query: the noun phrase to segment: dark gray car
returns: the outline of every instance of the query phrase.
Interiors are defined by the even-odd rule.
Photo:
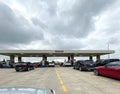
[[[117,61],[120,61],[119,59],[102,59],[98,61],[97,61],[95,66],[98,67],[99,66],[103,66],[109,63]]]
[[[51,89],[42,88],[30,87],[0,87],[0,94],[55,94],[55,91]]]
[[[20,71],[28,71],[34,69],[34,65],[32,63],[28,62],[18,62],[17,64],[16,62],[15,69],[17,72]]]
[[[93,70],[95,66],[95,62],[91,60],[79,60],[75,62],[73,66],[74,69],[78,69],[82,71],[85,70],[89,70],[87,71]]]

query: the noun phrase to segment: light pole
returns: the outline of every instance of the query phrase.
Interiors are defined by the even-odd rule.
[[[110,46],[108,42],[108,52],[110,50]],[[108,59],[110,59],[110,54],[108,54]]]

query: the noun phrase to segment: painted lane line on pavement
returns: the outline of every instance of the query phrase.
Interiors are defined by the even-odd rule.
[[[66,92],[67,92],[67,89],[62,80],[57,70],[58,69],[55,69],[57,77],[61,85],[63,91]]]
[[[62,88],[64,92],[67,92],[67,88],[63,85],[62,84]]]
[[[112,84],[120,86],[120,83],[114,82],[112,82]]]
[[[102,78],[98,78],[103,81],[107,81],[109,80]]]
[[[111,83],[114,85],[120,86],[120,83],[114,82]],[[98,78],[103,81],[109,81],[107,79],[103,78]]]
[[[62,80],[59,80],[61,85],[64,85]]]

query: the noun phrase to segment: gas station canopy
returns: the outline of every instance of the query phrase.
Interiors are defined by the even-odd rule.
[[[52,56],[59,57],[64,57],[72,55],[75,56],[92,56],[103,55],[115,53],[115,51],[113,50],[0,50],[0,55],[4,55],[9,56],[13,55],[14,56],[29,57],[42,57],[44,55],[48,57],[54,57]]]

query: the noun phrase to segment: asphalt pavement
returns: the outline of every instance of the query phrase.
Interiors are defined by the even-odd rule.
[[[106,77],[100,76],[96,76],[92,73],[94,72],[88,72],[84,71],[82,72],[78,70],[75,70],[71,67],[57,67],[53,68],[35,68],[35,70],[33,70],[26,72],[17,72],[13,69],[0,69],[0,86],[21,86],[38,87],[42,87],[51,88],[55,90],[56,94],[119,94],[120,92],[120,80],[118,80]]]

